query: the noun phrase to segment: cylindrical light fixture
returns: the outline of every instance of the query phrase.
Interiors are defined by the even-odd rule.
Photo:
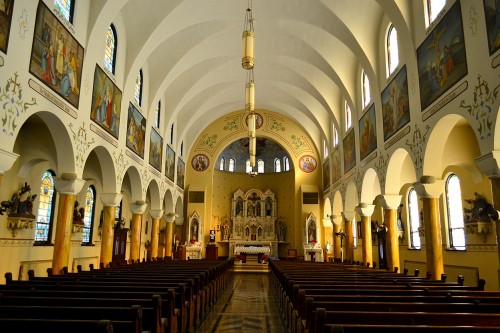
[[[254,155],[255,157],[256,151],[256,138],[254,135],[253,137],[249,137],[249,151],[250,155]]]
[[[251,113],[248,117],[248,124],[249,136],[251,137],[255,137],[256,135],[256,115],[253,113]]]
[[[252,81],[246,83],[245,88],[245,110],[251,112],[255,110],[255,84],[252,79]]]
[[[254,45],[255,35],[253,27],[253,23],[252,12],[251,8],[248,8],[246,12],[245,19],[245,23],[244,30],[242,36],[243,49],[242,62],[242,67],[247,70],[253,69],[254,63]]]
[[[256,163],[254,162],[256,162],[256,158],[255,155],[250,155],[250,166],[252,169],[255,168]]]

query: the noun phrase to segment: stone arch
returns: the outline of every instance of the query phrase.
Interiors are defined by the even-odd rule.
[[[333,215],[331,202],[329,197],[325,197],[324,203],[323,218],[329,218],[329,216]]]
[[[359,202],[358,197],[356,186],[353,182],[350,182],[347,186],[346,190],[344,210],[347,211],[354,211]]]
[[[380,183],[377,173],[374,169],[370,168],[365,173],[363,180],[361,191],[361,202],[370,204],[374,199],[377,195],[381,194],[381,190]]]
[[[500,117],[498,117],[498,113],[500,112],[500,107],[498,107],[496,114],[497,115],[495,124],[494,135],[493,150],[496,151],[500,150]]]
[[[333,215],[335,215],[340,216],[343,210],[342,200],[342,196],[340,192],[341,191],[336,191],[333,198],[333,202],[332,211]]]
[[[173,194],[172,193],[170,189],[167,189],[167,190],[165,193],[163,201],[163,208],[165,211],[165,213],[169,213],[174,212]]]
[[[417,181],[417,176],[413,161],[409,153],[405,149],[399,148],[392,154],[389,160],[387,169],[386,173],[385,194],[398,194],[403,186],[408,183],[413,183]]]
[[[158,210],[162,209],[162,208],[159,185],[155,179],[152,179],[149,184],[147,189],[147,193],[146,195],[150,200],[149,205],[150,203],[150,209]]]
[[[115,163],[108,149],[103,146],[97,146],[88,154],[85,163],[82,174],[84,178],[94,178],[102,188],[102,193],[115,193],[117,190]]]
[[[138,170],[135,166],[130,166],[126,171],[123,179],[122,186],[122,191],[129,193],[131,203],[132,202],[140,201],[144,200],[143,196],[141,176]]]
[[[176,201],[175,208],[175,212],[178,216],[176,219],[176,223],[177,224],[183,224],[184,222],[184,218],[183,201],[181,196],[179,196]],[[177,223],[177,222],[181,222],[179,223]]]

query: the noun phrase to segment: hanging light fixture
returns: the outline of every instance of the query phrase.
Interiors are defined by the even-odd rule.
[[[247,78],[245,88],[245,111],[253,112],[255,109],[255,84],[254,79],[253,68],[247,71]]]
[[[242,62],[242,67],[247,70],[251,70],[254,66],[254,45],[255,35],[253,25],[254,21],[252,15],[252,4],[251,0],[249,0],[248,7],[245,15],[244,30],[242,36],[243,49]]]

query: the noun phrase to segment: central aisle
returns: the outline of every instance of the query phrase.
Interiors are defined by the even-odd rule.
[[[274,290],[270,290],[269,281],[269,274],[245,273],[235,273],[233,284],[229,286],[200,326],[194,332],[199,333],[232,332],[245,332],[282,333],[286,331],[282,328],[281,318],[275,300]]]

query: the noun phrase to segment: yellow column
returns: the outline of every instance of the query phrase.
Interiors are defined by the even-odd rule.
[[[173,256],[172,250],[173,240],[173,229],[175,219],[178,215],[175,213],[171,212],[167,214],[166,213],[165,219],[167,228],[165,234],[165,256],[168,257],[172,258]]]
[[[162,210],[150,210],[150,215],[152,219],[151,240],[151,254],[152,258],[155,258],[160,256],[158,252],[159,234],[159,229],[160,219],[162,216],[164,211]]]
[[[101,202],[103,203],[103,221],[101,235],[101,240],[100,263],[107,267],[112,260],[113,250],[114,230],[116,210],[120,203],[122,198],[122,194],[116,193],[100,193]]]
[[[361,217],[361,234],[363,250],[363,262],[373,268],[373,251],[372,244],[371,221],[371,217],[373,213],[375,206],[364,203],[360,203],[356,208],[358,213]]]
[[[355,217],[355,215],[354,211],[343,211],[342,214],[344,218],[345,222],[345,240],[344,238],[345,244],[345,258],[343,259],[353,262],[354,260],[354,249],[353,226],[353,221]]]
[[[417,193],[421,197],[423,204],[423,208],[424,226],[427,267],[427,271],[431,273],[431,279],[440,280],[444,270],[442,243],[441,227],[439,211],[439,198],[444,188],[444,180],[437,180],[431,176],[422,176],[419,183],[414,183],[414,187]]]
[[[387,231],[386,234],[387,262],[387,266],[388,270],[393,271],[397,268],[399,273],[401,270],[399,254],[398,234],[397,223],[397,210],[400,204],[401,200],[401,195],[383,195],[381,198],[382,207],[384,208],[384,217],[386,224]]]
[[[74,205],[76,199],[76,195],[82,188],[85,182],[83,179],[77,179],[76,173],[63,173],[61,177],[56,177],[54,180],[55,187],[59,194],[59,200],[57,210],[57,216],[53,254],[52,263],[52,270],[54,275],[61,274],[63,267],[68,267],[72,233],[72,228]]]
[[[341,224],[342,216],[338,215],[334,215],[333,218],[333,234],[334,232],[333,239],[333,257],[336,259],[341,259],[341,239],[338,235],[341,231]]]
[[[129,260],[133,260],[135,263],[140,257],[140,252],[139,254],[140,246],[141,235],[142,225],[142,220],[143,214],[147,206],[143,201],[138,201],[130,204],[130,208],[132,212],[132,217],[130,231],[131,238],[130,247]]]

